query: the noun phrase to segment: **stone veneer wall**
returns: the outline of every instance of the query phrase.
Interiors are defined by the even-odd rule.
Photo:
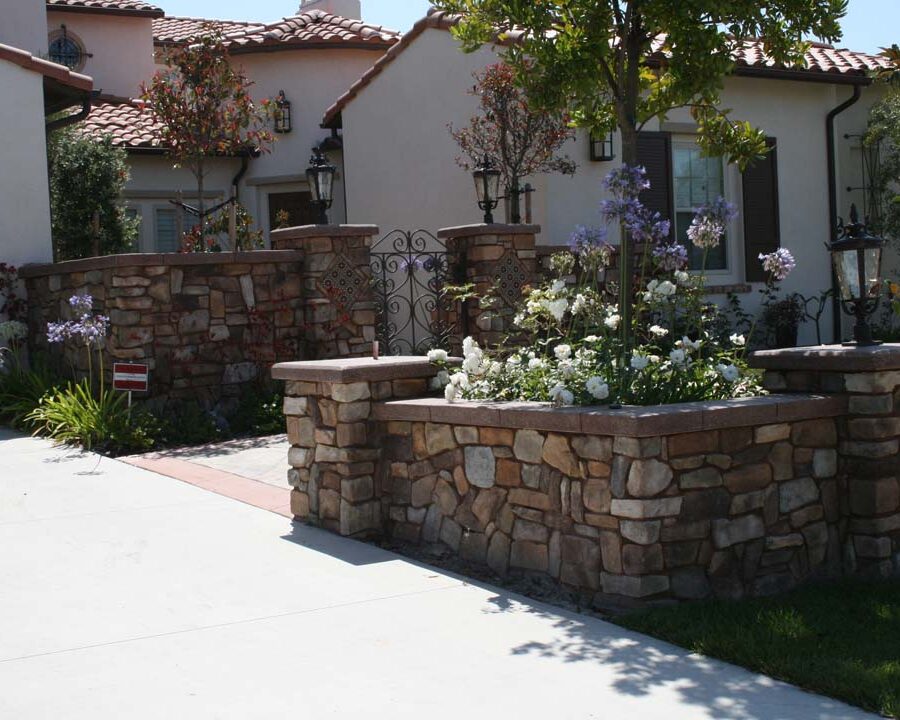
[[[441,544],[471,562],[487,565],[501,575],[511,571],[541,572],[606,604],[611,599],[628,602],[756,595],[780,591],[807,579],[852,574],[881,577],[900,574],[900,500],[898,496],[897,397],[900,387],[896,372],[877,373],[880,401],[858,395],[783,394],[747,400],[618,410],[549,408],[535,403],[448,403],[434,398],[390,399],[420,393],[434,369],[420,359],[285,364],[275,367],[275,376],[288,380],[285,408],[291,451],[292,506],[296,517],[347,535],[377,535],[412,543]],[[857,473],[864,448],[846,434],[870,433],[895,433],[865,450],[877,451]],[[854,410],[885,410],[890,396],[890,408],[878,423],[855,424]],[[888,350],[896,365],[898,348]]]
[[[300,274],[303,252],[291,251],[261,251],[241,253],[201,254],[136,254],[109,256],[44,265],[26,266],[21,270],[28,292],[30,337],[37,348],[46,348],[46,323],[72,317],[67,300],[74,294],[89,293],[95,300],[95,310],[110,317],[110,332],[106,343],[107,372],[112,361],[130,361],[149,364],[151,396],[193,397],[210,404],[225,396],[237,394],[238,387],[278,360],[304,356],[304,312]],[[87,371],[85,351],[66,346],[67,358],[82,371]]]

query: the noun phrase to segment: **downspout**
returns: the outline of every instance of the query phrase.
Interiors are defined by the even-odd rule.
[[[246,153],[241,156],[241,167],[232,180],[233,196],[236,202],[239,197],[239,183],[247,171],[249,163],[249,157]]]
[[[830,237],[832,243],[838,239],[838,220],[835,133],[835,120],[837,116],[850,107],[857,103],[861,96],[861,84],[854,84],[852,96],[830,111],[827,116],[826,123],[827,145],[827,170],[828,174]],[[833,268],[831,274],[832,298],[832,320],[833,342],[840,342],[841,330],[841,307],[839,297],[839,290]]]
[[[81,110],[75,114],[69,115],[47,122],[45,126],[48,134],[54,131],[79,122],[87,117],[92,107],[90,94],[83,101]]]

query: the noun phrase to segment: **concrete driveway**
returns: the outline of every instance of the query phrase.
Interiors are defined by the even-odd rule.
[[[293,524],[289,519],[124,463],[51,447],[48,443],[0,431],[0,718],[12,720],[79,720],[315,718],[537,719],[586,718],[844,719],[872,717],[858,710],[589,618],[532,602],[494,587],[475,584],[366,545]]]

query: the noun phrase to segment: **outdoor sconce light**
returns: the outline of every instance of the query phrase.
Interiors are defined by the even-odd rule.
[[[287,100],[284,91],[280,90],[275,100],[274,123],[274,132],[283,134],[291,132],[292,128],[291,107],[291,102]]]
[[[613,134],[611,131],[606,137],[599,138],[592,133],[590,135],[590,161],[611,161],[615,159],[613,144]]]
[[[333,199],[333,182],[336,171],[336,167],[329,163],[327,158],[319,147],[315,147],[310,161],[311,165],[306,171],[307,180],[309,185],[312,198],[312,205],[319,207],[319,217],[317,224],[328,224],[327,210],[331,207]]]
[[[478,207],[484,211],[484,223],[490,224],[494,222],[492,211],[499,205],[499,192],[501,173],[493,164],[489,156],[485,155],[481,165],[473,170],[473,178],[475,183],[478,203]]]
[[[835,272],[839,287],[842,306],[847,314],[855,316],[854,341],[846,344],[861,347],[877,345],[881,343],[874,340],[867,318],[877,310],[880,301],[881,287],[881,264],[884,239],[868,234],[864,223],[859,222],[857,208],[852,204],[849,224],[839,226],[839,237],[830,247]]]

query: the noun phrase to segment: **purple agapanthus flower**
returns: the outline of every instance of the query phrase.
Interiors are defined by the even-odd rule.
[[[93,305],[93,300],[92,296],[88,294],[81,295],[75,294],[69,300],[69,304],[72,308],[74,313],[80,317],[88,314],[91,312]]]
[[[775,251],[768,254],[761,254],[757,257],[762,263],[764,270],[772,276],[776,281],[783,281],[793,270],[796,266],[796,262],[791,252],[786,248],[779,248]]]
[[[688,265],[688,253],[686,248],[682,245],[678,243],[661,243],[654,248],[652,255],[656,260],[661,270],[666,271],[675,271],[683,269]]]
[[[574,254],[579,255],[593,251],[607,244],[606,242],[607,232],[605,228],[591,226],[577,225],[570,237],[569,247]]]
[[[669,236],[671,225],[669,220],[665,219],[657,212],[653,212],[640,201],[639,194],[650,187],[644,167],[623,166],[610,172],[604,181],[604,186],[613,197],[601,203],[601,211],[607,223],[615,222],[622,223],[626,231],[636,242],[652,245],[665,241]]]
[[[737,209],[735,205],[728,202],[721,196],[710,203],[703,205],[695,210],[695,216],[687,231],[687,235],[693,245],[699,248],[708,249],[716,247],[725,233],[727,226],[737,215]]]

